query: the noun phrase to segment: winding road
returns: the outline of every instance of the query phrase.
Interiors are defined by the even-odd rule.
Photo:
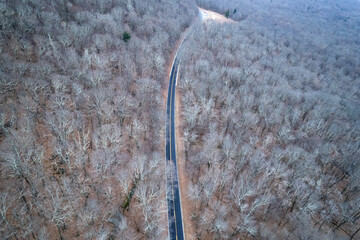
[[[178,55],[180,49],[190,36],[194,30],[194,25],[188,32],[179,47],[176,53],[171,70],[170,77],[167,100],[166,136],[166,152],[167,184],[167,199],[168,213],[169,235],[169,239],[174,240],[181,240],[185,239],[182,214],[180,188],[178,178],[178,171],[176,157],[175,130],[175,100],[176,84],[180,63],[180,58]],[[206,18],[206,14],[199,9],[198,19],[200,23],[202,21]]]
[[[172,68],[170,76],[167,104],[167,109],[166,144],[167,174],[167,197],[168,211],[169,233],[169,239],[176,239],[180,240],[185,239],[184,236],[181,207],[180,192],[178,181],[176,157],[175,138],[175,94],[176,82],[179,64],[177,58],[175,58]]]

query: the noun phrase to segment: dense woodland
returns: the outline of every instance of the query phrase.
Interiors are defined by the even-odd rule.
[[[70,0],[26,0],[22,1],[0,0],[0,239],[163,239],[167,237],[167,210],[165,198],[165,154],[164,145],[165,103],[163,97],[166,81],[166,67],[176,42],[197,14],[196,5],[189,1],[121,0]]]
[[[297,0],[293,1],[281,0],[112,0],[26,0],[20,1],[0,0],[0,239],[167,239],[167,217],[165,166],[165,98],[171,54],[182,33],[192,24],[194,31],[182,47],[178,91],[181,101],[181,127],[184,132],[186,174],[190,183],[182,194],[191,199],[191,222],[184,222],[194,228],[193,239],[360,239],[360,41],[360,4],[354,0]],[[201,25],[194,24],[197,13],[196,5],[225,15],[235,21],[222,23],[207,21]]]
[[[187,174],[190,179],[187,195],[193,202],[191,220],[195,230],[194,238],[202,239],[360,239],[360,107],[360,91],[359,4],[353,1],[295,1],[293,5],[288,1],[235,1],[197,0],[200,6],[226,14],[237,22],[219,23],[209,20],[196,30],[185,47],[179,83],[181,97]]]

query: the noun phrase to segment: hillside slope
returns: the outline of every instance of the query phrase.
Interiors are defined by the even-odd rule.
[[[337,6],[332,0],[328,5],[314,4],[310,1],[302,1],[317,9],[329,8],[332,13],[304,14],[296,15],[294,5],[282,6],[283,1],[239,1],[223,1],[220,6],[218,1],[199,0],[200,6],[222,11],[230,9],[230,16],[239,23],[218,23],[210,20],[194,33],[185,47],[187,51],[183,60],[179,83],[181,90],[184,127],[186,168],[189,179],[188,196],[193,200],[192,221],[197,239],[358,239],[360,235],[359,189],[360,145],[360,112],[358,107],[360,103],[359,32],[359,17],[349,10],[348,0]],[[348,13],[350,17],[349,22],[332,16],[341,16]],[[264,6],[270,6],[271,11],[264,11]],[[317,25],[324,26],[325,19],[328,27],[322,28]],[[244,12],[249,12],[246,16],[240,16]]]
[[[167,235],[165,190],[164,111],[165,107],[162,97],[162,91],[165,87],[165,66],[172,48],[182,32],[197,14],[196,9],[191,1],[143,1],[137,0],[119,1],[81,0],[65,1],[59,0],[53,1],[32,0],[28,1],[0,1],[0,161],[1,167],[0,184],[0,239],[164,239]]]

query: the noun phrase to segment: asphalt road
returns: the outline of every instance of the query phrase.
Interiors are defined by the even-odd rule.
[[[178,178],[178,172],[176,158],[175,129],[175,96],[176,84],[180,60],[178,56],[179,51],[182,46],[187,40],[191,35],[195,29],[194,25],[188,33],[180,45],[175,57],[171,71],[169,85],[167,101],[167,108],[166,131],[166,145],[167,179],[167,199],[168,211],[169,233],[169,238],[172,240],[181,240],[185,239],[184,234],[182,217],[181,202],[180,192]],[[207,18],[206,14],[199,10],[198,18],[200,23]]]
[[[167,114],[166,137],[166,149],[167,169],[169,170],[167,174],[167,186],[168,184],[167,193],[168,215],[169,225],[169,239],[184,240],[184,235],[182,219],[181,205],[179,188],[177,172],[176,151],[175,142],[175,95],[176,81],[179,63],[176,57],[175,59],[172,68],[170,76],[169,88],[168,92],[167,105]]]

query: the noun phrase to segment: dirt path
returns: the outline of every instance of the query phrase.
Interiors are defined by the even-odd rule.
[[[203,21],[205,21],[211,19],[212,21],[221,22],[221,23],[226,22],[234,22],[234,20],[227,18],[223,15],[212,11],[201,8],[198,9],[202,12],[203,17]]]

